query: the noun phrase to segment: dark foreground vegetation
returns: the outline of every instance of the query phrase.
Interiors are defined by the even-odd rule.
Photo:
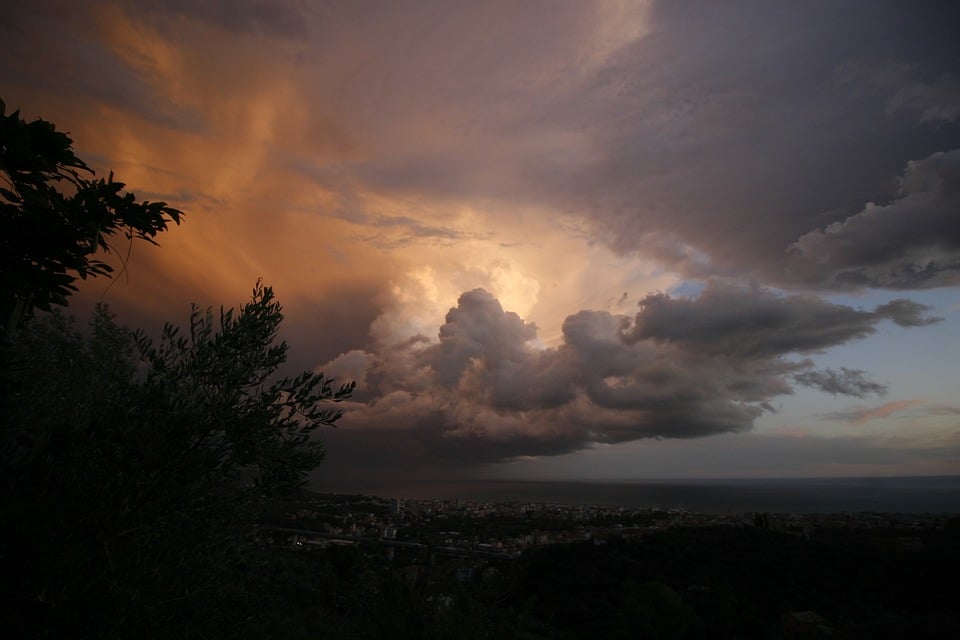
[[[673,529],[636,541],[558,545],[528,552],[516,561],[478,564],[460,559],[425,558],[388,562],[353,547],[317,552],[272,551],[276,578],[288,595],[279,605],[288,637],[431,638],[895,638],[951,638],[960,632],[953,585],[960,567],[960,522],[954,520],[948,530],[928,534],[921,550],[899,551],[866,544],[866,532],[848,532],[816,541],[758,528]]]
[[[380,550],[359,546],[333,546],[323,550],[258,542],[206,555],[189,546],[123,594],[107,580],[93,581],[85,592],[65,602],[54,595],[19,593],[20,608],[9,620],[18,637],[349,638],[526,638],[637,638],[666,639],[745,638],[952,638],[960,633],[953,583],[960,569],[960,521],[953,519],[946,530],[925,534],[923,548],[906,551],[868,545],[866,531],[847,531],[813,540],[755,527],[672,529],[642,539],[556,545],[528,551],[515,560],[444,557],[423,551],[399,552],[390,560]],[[96,577],[97,558],[89,557],[87,569],[78,569],[75,549],[67,548],[29,560],[37,569],[69,558],[71,571],[85,570]],[[176,593],[181,595],[158,600],[159,593]],[[47,584],[68,584],[71,575]]]
[[[26,121],[0,101],[0,571],[4,637],[227,637],[230,633],[293,635],[285,626],[258,628],[258,624],[279,624],[273,594],[288,593],[274,583],[282,573],[253,541],[253,527],[262,510],[276,496],[300,487],[306,474],[323,460],[323,447],[311,432],[340,419],[335,403],[351,395],[353,384],[339,385],[315,372],[283,376],[288,345],[276,338],[283,315],[271,288],[256,284],[249,302],[237,310],[192,310],[186,329],[169,323],[157,340],[119,325],[106,307],[100,306],[86,328],[54,310],[67,305],[81,279],[108,276],[114,271],[105,256],[129,255],[135,242],[156,244],[155,237],[181,221],[182,213],[162,202],[141,202],[112,176],[94,180],[92,170],[73,153],[71,139],[45,120]]]
[[[350,547],[315,553],[276,551],[275,562],[293,577],[280,580],[289,594],[285,622],[303,637],[434,638],[898,638],[951,638],[960,632],[953,585],[960,567],[960,528],[955,520],[949,530],[928,536],[923,550],[900,551],[867,545],[863,533],[849,532],[830,540],[810,540],[757,528],[673,529],[636,541],[559,545],[527,552],[515,562],[491,562],[464,573],[464,560],[436,559],[432,567],[414,563],[389,563]]]

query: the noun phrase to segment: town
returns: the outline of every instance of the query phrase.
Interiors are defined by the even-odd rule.
[[[653,637],[773,637],[777,638],[878,637],[888,630],[917,631],[916,637],[951,637],[959,627],[951,597],[934,585],[956,573],[960,520],[956,514],[854,512],[801,514],[766,512],[707,514],[678,509],[632,508],[599,505],[407,499],[303,492],[274,506],[260,521],[256,536],[265,553],[284,555],[301,575],[335,576],[333,588],[317,594],[346,620],[375,627],[388,636],[396,629],[389,620],[414,618],[423,629],[475,629],[478,637],[632,637],[635,628],[652,629]],[[593,612],[614,612],[599,620]]]
[[[524,551],[551,545],[590,542],[600,546],[613,539],[638,541],[651,534],[677,528],[763,528],[808,540],[854,535],[879,548],[909,551],[923,548],[923,533],[944,531],[949,515],[860,512],[842,513],[754,513],[706,514],[677,509],[630,509],[612,506],[518,502],[507,503],[460,500],[421,500],[303,492],[294,500],[284,501],[268,514],[260,528],[260,539],[268,544],[305,550],[356,545],[373,552],[381,550],[393,560],[398,550],[419,550],[449,556],[507,559],[519,557]]]

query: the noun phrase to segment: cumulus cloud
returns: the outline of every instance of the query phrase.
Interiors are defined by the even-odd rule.
[[[644,438],[690,438],[749,430],[777,395],[790,394],[795,383],[833,394],[861,397],[886,391],[862,371],[849,369],[817,371],[811,359],[795,357],[869,335],[880,321],[898,318],[904,326],[919,326],[923,306],[886,305],[865,312],[809,296],[784,296],[765,290],[712,282],[694,300],[659,294],[647,296],[634,316],[584,309],[564,320],[560,345],[546,348],[537,341],[537,327],[502,306],[499,301],[483,288],[466,291],[447,315],[435,342],[423,337],[401,344],[383,345],[377,354],[348,353],[329,365],[330,370],[361,365],[358,377],[368,382],[363,400],[350,406],[343,424],[362,430],[403,430],[428,452],[438,458],[477,462],[506,460],[522,456],[557,455],[603,443],[624,442]]]
[[[921,317],[926,307],[907,300],[896,300],[878,307],[872,312],[827,302],[818,297],[806,295],[778,296],[771,291],[713,282],[696,299],[674,298],[662,293],[648,296],[640,302],[641,310],[634,324],[622,333],[628,343],[648,339],[672,343],[693,351],[715,354],[729,354],[736,357],[770,357],[792,352],[801,353],[814,352],[871,334],[878,319],[890,319],[902,326],[920,326],[937,322],[937,318]]]
[[[439,333],[440,343],[423,354],[425,360],[437,374],[438,382],[447,388],[459,384],[467,369],[482,361],[488,370],[502,370],[514,364],[520,364],[526,354],[525,344],[536,337],[536,326],[525,323],[515,312],[505,312],[498,301],[484,289],[476,289],[460,295],[457,307],[450,310]]]
[[[846,288],[879,287],[896,289],[923,288],[958,284],[960,280],[960,149],[932,154],[923,160],[911,161],[899,181],[900,196],[883,206],[870,203],[859,213],[802,236],[788,248],[799,259],[793,263],[807,284],[841,289]]]

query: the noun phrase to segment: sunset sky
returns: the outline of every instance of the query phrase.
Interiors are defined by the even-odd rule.
[[[329,458],[315,475],[318,485],[482,477],[587,479],[960,474],[960,6],[955,2],[606,2],[161,0],[150,2],[0,2],[0,98],[29,119],[43,117],[72,135],[78,155],[102,173],[111,171],[141,198],[167,201],[187,212],[184,224],[160,237],[161,249],[137,244],[121,277],[85,283],[74,312],[106,300],[124,323],[154,330],[167,320],[185,323],[190,304],[238,306],[261,276],[284,303],[292,369],[315,369],[359,385],[338,430],[323,432]]]

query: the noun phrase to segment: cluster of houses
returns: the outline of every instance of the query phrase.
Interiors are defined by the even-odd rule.
[[[922,548],[919,531],[943,526],[943,516],[868,513],[794,514],[767,513],[715,514],[694,513],[679,509],[629,509],[607,506],[533,503],[507,503],[455,500],[404,500],[393,498],[315,494],[298,509],[286,514],[285,522],[277,524],[290,532],[275,538],[306,548],[326,547],[332,544],[363,544],[385,546],[391,549],[428,547],[448,553],[478,553],[517,557],[524,550],[546,545],[591,541],[595,544],[605,544],[610,538],[641,539],[645,534],[674,527],[760,527],[806,538],[817,529],[848,530],[877,530],[886,534],[872,538],[878,545],[907,550]],[[460,531],[468,523],[470,532]]]

